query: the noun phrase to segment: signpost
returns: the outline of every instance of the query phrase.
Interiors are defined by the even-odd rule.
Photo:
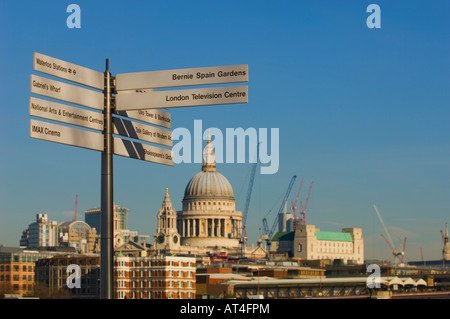
[[[140,141],[172,147],[171,114],[158,108],[169,108],[224,104],[247,103],[248,99],[247,86],[225,87],[158,91],[153,89],[168,87],[218,84],[248,81],[248,65],[242,65],[116,74],[114,78],[109,71],[109,59],[106,60],[106,69],[103,73],[38,53],[34,53],[34,70],[87,86],[89,89],[31,74],[31,93],[101,111],[103,113],[33,97],[29,99],[29,115],[43,119],[71,125],[75,125],[83,129],[38,120],[30,119],[30,137],[63,144],[101,151],[101,281],[100,298],[105,299],[114,299],[113,278],[114,253],[113,240],[114,236],[113,223],[113,155],[122,156],[170,166],[174,165],[172,150],[139,142]],[[84,128],[101,131],[102,133],[86,130]],[[152,125],[139,123],[134,120],[147,123]],[[92,89],[103,90],[101,93]]]
[[[137,110],[142,109],[165,108],[214,105],[225,104],[247,103],[248,97],[247,86],[238,86],[236,87],[229,87],[209,88],[193,89],[143,92],[129,93],[124,94],[119,92],[116,96],[116,110]]]

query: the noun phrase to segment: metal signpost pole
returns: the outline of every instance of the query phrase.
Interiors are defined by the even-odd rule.
[[[111,103],[111,75],[109,71],[109,59],[106,60],[105,83],[105,87],[104,94],[105,98],[104,121],[104,151],[102,152],[101,169],[101,263],[100,268],[101,276],[100,295],[102,299],[113,299],[113,276],[114,254],[113,241],[114,237],[113,224],[113,147],[113,139],[112,135],[113,129]]]

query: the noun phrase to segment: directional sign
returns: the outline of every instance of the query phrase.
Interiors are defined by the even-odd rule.
[[[104,140],[102,134],[61,125],[30,119],[30,137],[43,140],[80,147],[100,151],[104,151]]]
[[[173,166],[173,155],[171,150],[165,149],[127,140],[114,137],[114,154],[118,155],[142,160],[171,166]]]
[[[227,104],[244,103],[248,102],[248,86],[236,86],[234,87],[219,87],[195,89],[157,91],[153,90],[148,92],[122,93],[119,92],[116,96],[116,110],[137,110],[159,108],[167,108],[210,105]]]
[[[104,90],[104,74],[100,72],[84,67],[61,60],[38,53],[34,52],[34,70],[81,84],[101,90]]]
[[[118,111],[117,114],[121,116],[133,119],[167,128],[171,129],[171,114],[157,109],[150,110],[124,111]]]
[[[116,74],[116,90],[122,90],[134,89],[157,88],[198,85],[217,84],[243,82],[248,82],[248,65],[236,65],[232,66],[207,67],[197,68],[158,71],[127,73]]]
[[[134,122],[124,119],[115,117],[113,120],[114,122],[114,134],[118,134],[122,136],[141,140],[167,146],[172,147],[173,144],[172,139],[172,132],[164,129]]]
[[[31,75],[31,93],[33,93],[68,102],[85,106],[100,110],[104,110],[104,97],[102,93],[65,83],[41,77],[35,75]]]
[[[104,117],[102,113],[92,111],[81,108],[74,107],[41,99],[30,97],[29,102],[29,115],[39,117],[69,124],[80,126],[91,129],[103,131],[104,127]]]

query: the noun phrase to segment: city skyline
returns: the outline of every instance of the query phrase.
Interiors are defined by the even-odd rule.
[[[279,128],[279,170],[274,174],[256,174],[247,221],[248,242],[256,244],[264,216],[272,224],[292,176],[297,175],[288,203],[295,198],[300,180],[305,178],[299,200],[305,200],[309,184],[314,181],[307,213],[307,221],[324,231],[339,231],[344,227],[362,227],[365,245],[365,258],[393,259],[389,248],[380,235],[385,233],[372,205],[377,206],[396,244],[407,236],[405,261],[421,260],[420,248],[426,260],[441,259],[442,243],[440,232],[449,220],[450,143],[448,127],[450,93],[448,89],[450,65],[449,22],[445,15],[450,6],[445,0],[430,3],[390,1],[355,3],[349,1],[312,3],[304,1],[271,2],[267,1],[214,3],[203,1],[188,4],[182,1],[127,2],[111,1],[107,5],[76,0],[81,9],[81,29],[69,29],[66,23],[68,3],[53,1],[45,9],[40,3],[26,3],[27,11],[21,3],[0,3],[2,34],[0,89],[2,93],[0,184],[0,245],[18,246],[22,231],[41,213],[47,213],[50,220],[64,221],[72,219],[76,195],[78,195],[78,220],[84,220],[83,211],[100,206],[100,152],[32,139],[29,135],[28,101],[30,96],[30,74],[43,75],[33,71],[33,53],[37,52],[103,72],[108,58],[112,74],[132,72],[247,64],[249,68],[249,99],[247,104],[190,107],[164,110],[171,114],[172,129],[187,128],[193,135],[195,120],[201,120],[204,133],[210,128],[257,128]],[[180,210],[185,186],[201,168],[200,163],[180,163],[172,167],[115,156],[114,161],[114,202],[129,209],[128,228],[153,237],[156,230],[156,216],[168,187],[174,210]],[[238,210],[243,210],[252,163],[217,163],[217,170],[229,180],[233,188]],[[381,7],[381,29],[368,29],[366,7],[375,2]]]

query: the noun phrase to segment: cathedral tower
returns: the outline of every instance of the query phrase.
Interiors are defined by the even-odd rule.
[[[179,249],[180,245],[180,236],[177,230],[177,213],[173,210],[171,201],[169,195],[167,187],[165,197],[163,201],[162,208],[159,210],[157,218],[157,231],[155,235],[154,245],[156,250],[167,250],[167,251]]]

